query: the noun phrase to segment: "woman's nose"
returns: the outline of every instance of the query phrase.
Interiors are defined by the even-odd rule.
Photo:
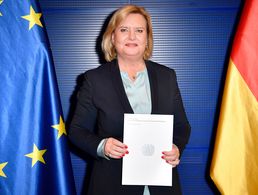
[[[130,30],[129,33],[129,38],[130,40],[134,40],[136,36],[135,33],[135,31],[134,30]]]

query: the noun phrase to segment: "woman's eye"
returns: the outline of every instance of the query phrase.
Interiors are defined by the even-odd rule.
[[[125,28],[122,28],[121,27],[120,32],[126,32],[129,31]]]
[[[141,33],[143,33],[143,30],[141,29],[137,29],[136,32]]]

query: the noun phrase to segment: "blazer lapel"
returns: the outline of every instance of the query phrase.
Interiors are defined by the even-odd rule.
[[[117,60],[113,60],[110,67],[111,73],[113,84],[116,90],[119,100],[121,103],[124,109],[125,113],[133,113],[133,110],[130,104],[128,99],[123,85],[122,80],[120,73],[119,67],[117,63]]]
[[[145,61],[148,73],[150,85],[151,95],[152,106],[152,110],[151,113],[153,114],[157,114],[158,112],[158,90],[157,75],[156,71],[155,71],[153,66],[150,61]]]

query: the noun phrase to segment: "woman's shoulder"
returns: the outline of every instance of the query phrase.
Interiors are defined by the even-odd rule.
[[[99,66],[95,68],[91,69],[85,71],[84,75],[88,77],[98,77],[103,76],[107,74],[108,74],[108,73],[110,69],[112,65],[113,67],[114,62],[108,62],[103,64],[102,64]]]
[[[170,74],[175,74],[175,70],[172,68],[161,64],[150,60],[146,61],[146,63],[148,67],[149,68],[159,73]]]

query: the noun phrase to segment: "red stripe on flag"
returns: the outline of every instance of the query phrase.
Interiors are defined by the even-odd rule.
[[[256,98],[258,102],[258,21],[257,23],[258,15],[258,0],[246,0],[237,32],[235,38],[231,55],[232,60],[238,69],[249,88]]]

